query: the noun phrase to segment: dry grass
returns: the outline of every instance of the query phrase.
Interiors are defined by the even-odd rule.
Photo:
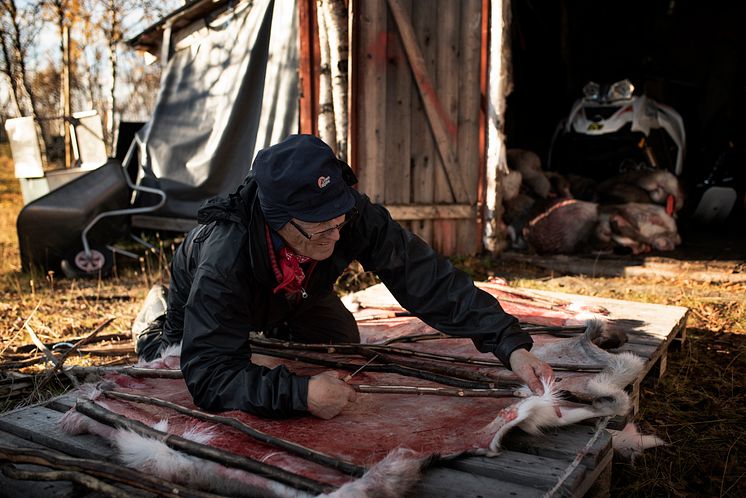
[[[645,431],[655,433],[671,444],[648,452],[633,465],[619,462],[614,466],[612,496],[746,496],[746,292],[744,284],[721,284],[636,278],[595,278],[556,276],[532,266],[490,259],[471,258],[457,263],[480,280],[490,275],[499,275],[520,286],[638,301],[687,306],[692,309],[687,331],[688,339],[682,349],[669,354],[668,372],[662,381],[643,389],[639,421]],[[152,282],[165,276],[164,263],[148,258],[140,265],[120,266],[114,277],[106,280],[62,280],[54,275],[31,275],[21,273],[15,231],[15,221],[21,202],[11,160],[0,149],[0,352],[31,342],[22,327],[25,320],[45,342],[60,342],[87,334],[108,316],[116,317],[106,332],[128,333],[131,321]],[[340,278],[339,287],[348,289],[371,283],[371,276],[352,271]],[[126,358],[76,357],[70,361],[85,364],[120,361]],[[58,392],[62,386],[50,386],[24,402],[31,402]],[[0,399],[0,411],[18,405],[18,399],[9,404]]]

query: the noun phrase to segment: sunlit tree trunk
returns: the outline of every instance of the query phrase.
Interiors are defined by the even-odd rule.
[[[41,142],[40,149],[42,159],[46,164],[46,147],[49,142],[44,126],[39,126],[40,118],[37,102],[29,82],[29,77],[26,66],[26,48],[24,44],[19,14],[14,0],[0,0],[0,5],[2,9],[3,23],[3,38],[6,34],[10,38],[2,43],[6,64],[12,87],[16,93],[14,94],[20,115],[33,116],[37,126]],[[26,107],[23,92],[31,107]]]
[[[332,148],[336,153],[338,152],[337,135],[335,127],[335,111],[332,93],[331,68],[330,51],[329,40],[327,36],[328,30],[326,24],[326,18],[323,14],[322,0],[319,0],[317,4],[317,15],[319,36],[320,54],[319,99],[318,129],[320,138]]]
[[[323,18],[326,29],[329,51],[329,61],[333,107],[336,136],[336,144],[335,149],[340,159],[347,160],[348,108],[348,18],[344,0],[320,0],[318,9],[321,13],[318,17]],[[321,31],[321,21],[319,25]]]

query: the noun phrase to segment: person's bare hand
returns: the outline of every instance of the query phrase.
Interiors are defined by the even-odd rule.
[[[526,349],[520,348],[512,352],[509,360],[512,371],[537,395],[543,395],[544,391],[541,379],[542,377],[548,380],[554,379],[554,374],[551,366],[539,359]]]
[[[349,401],[354,401],[356,393],[353,388],[341,380],[336,371],[326,371],[310,378],[308,385],[308,395],[307,399],[308,411],[315,416],[324,419],[330,419],[339,414]]]
[[[544,395],[544,390],[541,379],[554,380],[554,374],[551,366],[541,360],[527,350],[520,348],[514,351],[509,358],[511,369],[522,381],[526,383],[533,392],[538,395]],[[555,406],[555,412],[558,418],[562,416],[559,406]]]

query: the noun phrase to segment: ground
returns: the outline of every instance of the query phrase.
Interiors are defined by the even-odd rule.
[[[619,278],[595,278],[554,274],[538,267],[501,258],[486,257],[457,260],[456,264],[480,280],[496,274],[519,286],[645,302],[686,306],[691,309],[685,345],[668,355],[668,370],[662,381],[649,383],[643,388],[638,421],[644,432],[655,433],[667,442],[667,446],[649,450],[633,464],[615,461],[611,496],[746,496],[746,374],[746,285],[745,281],[713,282],[651,277]],[[26,324],[45,342],[54,344],[88,334],[109,317],[114,319],[101,334],[129,334],[130,324],[153,281],[169,279],[166,259],[146,254],[138,261],[119,259],[114,275],[109,279],[67,280],[53,274],[21,273],[15,226],[15,220],[22,204],[8,151],[6,146],[0,150],[0,356],[0,383],[20,369],[7,367],[22,357],[17,348],[31,343]],[[14,389],[6,382],[0,384],[0,411],[51,396],[65,389],[64,381],[49,383],[41,389],[31,387]],[[68,364],[102,364],[130,360],[125,356],[71,355]],[[370,281],[369,276],[350,271],[340,283],[344,289]],[[150,237],[167,254],[172,253],[172,244]],[[708,258],[722,257],[724,251],[714,250],[702,251]],[[22,370],[27,373],[40,372],[44,364],[40,363]],[[743,261],[732,264],[733,272],[743,271]],[[684,258],[688,255],[684,249],[674,256]],[[689,244],[700,252],[702,244]]]

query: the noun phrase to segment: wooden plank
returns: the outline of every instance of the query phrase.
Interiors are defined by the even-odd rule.
[[[0,418],[0,429],[25,439],[68,454],[76,457],[98,459],[105,458],[113,453],[111,448],[99,437],[88,434],[72,436],[62,431],[57,425],[63,413],[41,406],[36,406],[14,412]]]
[[[472,203],[472,196],[466,189],[457,165],[457,159],[454,152],[451,137],[456,125],[449,124],[447,119],[444,115],[443,105],[439,101],[433,85],[433,80],[428,73],[424,57],[417,43],[412,25],[398,0],[388,0],[388,4],[394,17],[397,28],[401,36],[412,71],[419,90],[439,154],[446,169],[455,201],[460,202]],[[439,33],[438,38],[443,35]]]
[[[395,220],[423,220],[446,219],[470,219],[475,215],[474,207],[467,205],[454,205],[432,204],[430,205],[386,205],[387,209]]]
[[[386,71],[387,67],[386,56],[387,37],[386,28],[386,7],[384,1],[357,1],[358,17],[358,30],[359,44],[356,48],[356,58],[360,66],[354,99],[358,106],[356,111],[362,119],[358,120],[356,165],[360,188],[375,202],[383,202],[385,178],[384,160],[386,156],[385,130],[386,126],[386,110],[384,104],[386,100]]]
[[[411,119],[410,108],[412,77],[400,38],[393,29],[389,29],[387,48],[386,85],[386,117],[387,121],[386,132],[385,185],[384,201],[387,206],[394,204],[406,204],[410,203],[411,185]],[[411,12],[412,0],[401,0],[402,7],[407,13]],[[389,11],[387,18],[387,26],[393,26],[393,20]]]
[[[459,97],[458,108],[458,142],[457,150],[458,164],[468,190],[473,193],[473,199],[478,199],[478,181],[480,169],[479,133],[480,127],[480,105],[481,101],[480,80],[482,7],[481,0],[467,0],[461,3],[460,54],[459,84],[458,93]],[[471,220],[457,222],[456,227],[456,255],[474,255],[481,244],[477,230],[476,215]]]
[[[550,489],[558,482],[570,463],[570,459],[561,460],[506,450],[494,457],[468,457],[446,462],[445,466],[464,472],[488,477],[529,487],[534,487],[542,489]],[[588,469],[580,464],[565,480],[560,488],[564,494],[571,495],[580,485]]]
[[[611,478],[613,455],[613,451],[610,447],[604,455],[597,467],[586,473],[583,480],[580,485],[575,491],[573,496],[584,496],[588,495],[600,498],[604,498],[608,497],[611,484]]]
[[[458,162],[457,149],[458,131],[457,127],[459,103],[459,78],[454,77],[459,71],[459,49],[461,2],[453,2],[449,0],[439,0],[435,3],[437,11],[436,64],[434,78],[436,91],[442,105],[440,117],[448,126],[448,142],[452,149],[454,163],[451,167],[456,168],[460,177],[464,178],[461,171],[461,166]],[[455,255],[458,244],[456,228],[457,223],[452,220],[434,219],[433,248],[439,253],[445,255]],[[435,203],[452,203],[456,194],[450,182],[451,173],[447,164],[448,159],[441,154],[437,158],[437,165],[435,169]],[[463,188],[467,189],[465,181]]]
[[[80,496],[80,492],[75,494],[76,488],[72,483],[65,481],[44,482],[17,480],[6,477],[0,471],[0,497],[17,497],[22,496],[28,498],[40,497],[51,498],[76,496]],[[12,448],[23,448],[46,449],[43,445],[37,444],[18,437],[10,433],[0,431],[0,445]],[[17,467],[24,470],[46,470],[45,467],[25,465],[17,465]]]
[[[523,498],[544,496],[541,490],[493,479],[480,475],[476,475],[445,468],[434,468],[428,470],[412,492],[412,496],[427,498],[433,497],[444,498],[493,498],[509,496],[518,496]]]
[[[574,459],[579,450],[595,433],[595,427],[589,426],[574,425],[550,430],[539,436],[532,436],[520,430],[513,430],[506,435],[503,441],[504,449],[557,459]],[[611,437],[609,433],[604,431],[588,451],[580,463],[591,470],[597,467],[602,463],[606,453],[611,450]]]
[[[420,205],[431,205],[434,201],[434,179],[437,154],[433,137],[428,124],[422,97],[413,81],[410,88],[411,96],[411,119],[412,177],[413,203]],[[431,3],[418,1],[412,3],[412,10],[413,28],[428,71],[434,71],[436,54],[435,49],[435,34],[436,12]],[[412,222],[412,231],[421,237],[431,245],[433,241],[433,223],[429,220],[420,220]]]

